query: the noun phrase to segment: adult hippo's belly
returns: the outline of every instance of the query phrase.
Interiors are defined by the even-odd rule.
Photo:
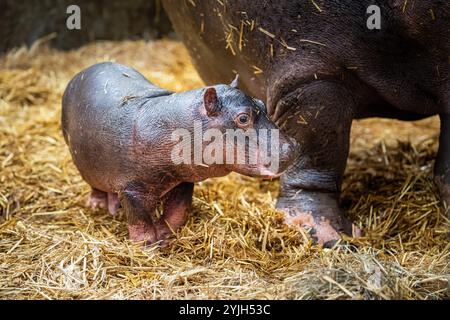
[[[338,240],[341,232],[351,233],[352,226],[340,209],[338,203],[342,178],[348,154],[350,127],[353,119],[374,116],[412,120],[439,114],[441,121],[440,145],[435,167],[435,178],[443,201],[450,203],[450,90],[449,67],[450,39],[450,2],[433,0],[410,3],[403,0],[377,1],[369,0],[316,1],[304,0],[289,1],[217,0],[164,0],[163,4],[176,30],[185,44],[200,75],[206,84],[227,83],[239,72],[241,88],[266,102],[270,116],[287,133],[299,143],[299,156],[293,165],[282,177],[277,207],[286,211],[286,222],[310,229],[313,238],[323,245]],[[367,8],[374,3],[379,8],[381,29],[369,29],[367,25]]]

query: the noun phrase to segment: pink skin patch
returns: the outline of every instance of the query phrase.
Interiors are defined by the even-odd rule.
[[[317,243],[322,245],[330,241],[336,241],[342,238],[339,233],[332,225],[329,220],[324,217],[321,217],[320,221],[316,222],[311,212],[298,212],[294,218],[286,214],[285,221],[288,225],[290,225],[301,228],[310,228],[315,231],[313,237],[317,239]],[[352,229],[353,237],[361,237],[361,230],[354,225],[352,225]]]
[[[311,212],[300,212],[294,217],[286,217],[286,223],[293,226],[304,228],[310,228],[315,230],[314,238],[316,237],[318,243],[322,245],[327,242],[332,241],[339,240],[340,236],[338,232],[332,227],[328,219],[322,218],[320,222],[316,223],[313,216]]]
[[[284,171],[279,173],[275,173],[271,171],[265,167],[263,166],[259,171],[259,175],[264,179],[274,179],[280,177],[284,172]]]

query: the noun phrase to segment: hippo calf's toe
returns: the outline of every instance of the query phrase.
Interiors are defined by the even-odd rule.
[[[233,171],[251,176],[272,177],[280,175],[292,163],[295,156],[293,141],[280,132],[274,123],[269,120],[264,103],[245,94],[237,88],[237,78],[229,85],[217,85],[181,93],[174,93],[155,86],[134,69],[115,63],[98,63],[82,71],[71,80],[64,93],[62,103],[62,131],[74,162],[84,180],[93,188],[88,204],[92,209],[107,208],[114,215],[121,205],[127,214],[129,234],[131,239],[149,244],[166,241],[172,233],[185,223],[188,209],[191,205],[194,183],[212,177],[223,176]],[[155,210],[162,201],[164,214],[158,219],[155,214]]]

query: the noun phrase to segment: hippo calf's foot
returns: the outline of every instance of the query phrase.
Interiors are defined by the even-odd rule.
[[[117,193],[113,193],[109,192],[107,195],[108,206],[108,210],[111,215],[116,215],[118,210],[121,206],[120,207],[120,202]]]
[[[149,247],[156,244],[160,247],[166,247],[170,242],[172,238],[176,231],[161,221],[157,223],[153,224],[148,223],[136,224],[129,224],[128,227],[129,235],[130,239],[136,242],[143,242],[144,247]]]
[[[164,203],[164,209],[163,214],[160,219],[156,224],[156,229],[158,240],[162,241],[160,246],[163,246],[167,244],[170,237],[183,225],[184,225],[187,219],[187,212],[192,203],[194,184],[189,182],[183,182],[170,191],[165,198]]]
[[[107,208],[110,214],[115,215],[120,207],[120,202],[117,193],[112,193],[108,192],[108,193],[102,191],[94,188],[93,187],[86,204],[87,207],[93,210],[103,209]]]
[[[107,193],[104,192],[94,188],[92,188],[92,190],[86,204],[87,207],[93,210],[104,209],[108,206],[108,202]]]
[[[337,241],[341,239],[341,233],[357,237],[361,234],[360,229],[356,227],[343,215],[341,210],[338,205],[337,198],[337,194],[331,193],[325,193],[302,190],[293,195],[281,195],[278,200],[277,207],[285,212],[285,222],[289,225],[302,228],[308,231],[315,244],[319,244],[325,247],[332,247]]]
[[[144,241],[144,245],[147,246],[157,243],[162,247],[167,245],[172,235],[186,222],[187,216],[187,211],[192,203],[192,199],[194,184],[190,182],[183,182],[179,184],[166,193],[162,199],[163,205],[163,213],[158,220],[155,214],[155,210],[161,199],[159,196],[155,196],[151,191],[151,187],[140,182],[131,182],[120,194],[122,203],[128,218],[128,227],[130,238],[135,241],[139,242]]]
[[[154,225],[147,223],[137,223],[133,224],[129,224],[128,227],[129,235],[130,239],[136,242],[143,242],[145,246],[149,246],[153,244],[158,240],[157,237],[156,230],[154,226]]]

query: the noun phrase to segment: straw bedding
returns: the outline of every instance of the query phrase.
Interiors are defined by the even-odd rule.
[[[274,209],[278,181],[262,181],[234,174],[197,184],[189,220],[168,248],[144,250],[128,240],[124,212],[115,218],[103,211],[93,212],[83,207],[89,190],[75,169],[60,131],[60,100],[66,84],[75,73],[96,62],[112,60],[133,66],[158,85],[177,91],[203,86],[183,46],[176,41],[162,40],[153,42],[97,42],[73,51],[63,52],[48,48],[44,43],[37,43],[30,49],[22,48],[10,51],[0,58],[0,298],[7,299],[227,299],[234,298],[267,299],[440,299],[449,297],[449,265],[450,259],[449,222],[439,205],[432,179],[432,167],[437,145],[438,121],[434,118],[411,123],[374,119],[355,122],[352,132],[352,146],[344,183],[342,201],[348,213],[365,232],[362,238],[350,240],[353,245],[330,249],[313,246],[302,232],[282,225],[282,214]]]

